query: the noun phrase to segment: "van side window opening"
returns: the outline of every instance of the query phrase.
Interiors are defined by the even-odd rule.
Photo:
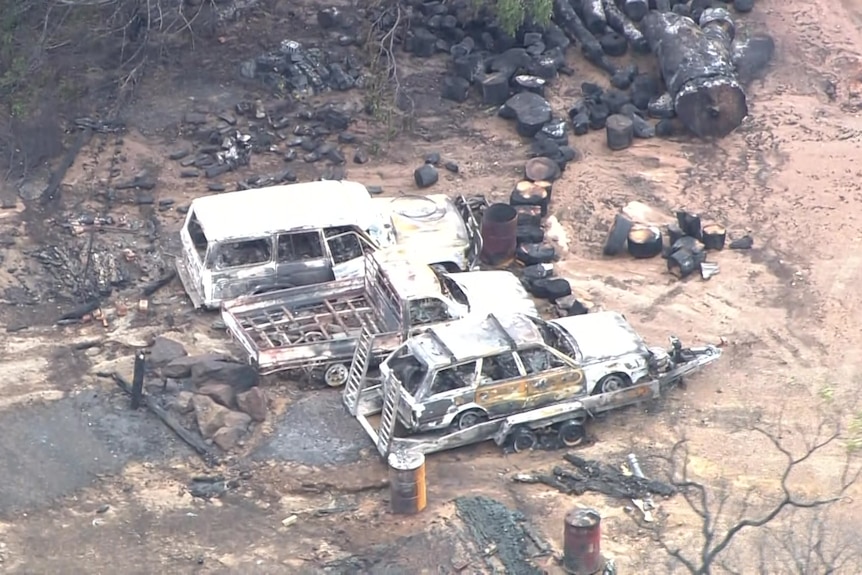
[[[430,395],[434,395],[464,388],[472,386],[475,380],[476,360],[468,363],[442,369],[437,372],[432,383],[430,390]]]
[[[445,322],[454,319],[451,315],[447,304],[441,300],[436,298],[422,298],[409,301],[409,311],[412,326],[424,325],[428,324]]]
[[[567,367],[563,361],[546,349],[540,348],[533,348],[518,352],[528,376],[529,375],[538,374],[556,368]]]
[[[497,355],[484,358],[482,363],[481,378],[483,383],[494,382],[515,378],[520,376],[521,374],[513,355],[510,351]]]
[[[324,229],[324,234],[327,239],[334,264],[338,264],[358,258],[362,257],[364,254],[363,246],[356,228],[351,226],[342,226]]]
[[[397,379],[401,382],[402,388],[410,394],[415,395],[424,379],[427,372],[427,367],[411,355],[407,354],[390,360],[389,365]]]
[[[444,288],[444,293],[447,293],[453,300],[462,305],[469,306],[469,301],[466,295],[458,284],[452,279],[439,274],[438,276]]]
[[[307,260],[320,259],[324,257],[324,250],[321,241],[319,232],[315,231],[302,232],[279,234],[277,241],[277,259],[278,263],[288,263]]]
[[[200,224],[195,214],[193,213],[188,223],[187,228],[194,247],[200,259],[203,260],[208,246],[208,241]]]
[[[231,242],[220,244],[218,248],[217,267],[221,269],[243,266],[264,264],[272,260],[272,248],[270,239],[256,239]]]

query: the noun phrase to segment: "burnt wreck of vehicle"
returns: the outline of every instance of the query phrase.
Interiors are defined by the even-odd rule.
[[[517,278],[507,271],[464,272],[453,274],[403,258],[398,251],[382,250],[365,257],[365,277],[299,287],[242,298],[223,304],[222,317],[233,338],[244,350],[249,362],[263,373],[301,369],[311,373],[313,379],[321,379],[329,386],[340,386],[345,383],[359,338],[365,332],[375,335],[374,357],[380,359],[408,337],[430,326],[462,318],[471,313],[499,310],[515,310],[534,315],[538,314],[535,305]]]
[[[195,307],[212,308],[237,297],[300,286],[320,284],[342,279],[361,278],[364,274],[364,256],[381,249],[396,250],[420,263],[439,265],[450,272],[474,268],[481,249],[481,237],[474,212],[482,207],[461,197],[454,201],[441,194],[424,196],[372,197],[365,186],[355,182],[321,181],[240,191],[197,198],[192,203],[180,234],[182,252],[175,264],[184,287]]]
[[[513,443],[517,451],[534,446],[540,433],[556,433],[564,445],[575,445],[584,438],[583,427],[590,416],[659,396],[664,389],[720,357],[720,350],[713,346],[685,348],[672,336],[670,349],[648,347],[620,313],[600,312],[548,321],[524,313],[477,315],[433,327],[407,340],[380,364],[382,383],[369,387],[360,368],[368,362],[361,356],[365,346],[359,344],[344,395],[344,403],[372,437],[383,456],[393,449],[415,449],[427,453],[491,439],[500,444]],[[379,426],[376,430],[367,417],[380,412]],[[396,424],[408,435],[394,438]]]

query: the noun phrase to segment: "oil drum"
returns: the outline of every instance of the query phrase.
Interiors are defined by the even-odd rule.
[[[408,451],[392,452],[387,459],[389,467],[390,491],[390,501],[391,511],[396,514],[415,514],[420,512],[427,506],[425,467],[425,456],[421,453]]]
[[[564,525],[564,537],[563,566],[566,572],[575,575],[591,575],[597,572],[602,568],[601,546],[601,516],[596,510],[588,508],[575,508],[565,516]]]
[[[515,208],[509,205],[501,203],[495,203],[486,208],[483,214],[481,228],[481,233],[483,241],[483,246],[480,258],[483,263],[493,266],[501,267],[510,263],[514,258],[517,241],[517,226],[518,214]]]

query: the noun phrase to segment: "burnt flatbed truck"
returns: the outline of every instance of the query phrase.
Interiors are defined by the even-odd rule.
[[[417,451],[427,454],[490,440],[518,451],[534,448],[542,434],[554,434],[562,445],[573,446],[584,440],[586,421],[600,413],[660,397],[666,389],[720,357],[721,351],[716,346],[685,347],[673,336],[670,348],[647,347],[623,316],[614,312],[602,312],[548,321],[522,314],[477,316],[437,326],[407,340],[380,364],[382,382],[373,384],[367,376],[369,351],[373,348],[375,335],[363,331],[343,394],[344,406],[359,422],[384,457],[394,451]]]
[[[249,362],[263,374],[299,369],[335,388],[345,384],[360,333],[374,334],[375,344],[369,354],[378,359],[384,357],[408,337],[432,325],[464,317],[473,312],[506,309],[537,315],[535,304],[515,275],[504,271],[485,271],[449,273],[432,266],[404,259],[402,255],[390,250],[382,250],[366,255],[364,277],[285,289],[241,298],[223,304],[222,317],[231,336],[244,350]]]

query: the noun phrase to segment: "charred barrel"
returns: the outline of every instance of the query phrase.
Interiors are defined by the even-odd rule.
[[[672,12],[651,12],[643,19],[643,32],[658,61],[668,91],[673,98],[676,114],[689,130],[697,136],[708,138],[726,136],[739,126],[748,112],[745,94],[737,78],[730,53],[732,21],[725,9],[710,9],[701,16],[704,28],[698,27],[691,19]]]
[[[427,504],[425,469],[425,458],[422,453],[414,452],[393,452],[388,457],[390,488],[390,506],[393,514],[415,514],[424,510]]]
[[[507,204],[495,203],[486,208],[482,218],[481,231],[483,246],[480,258],[484,263],[493,266],[502,266],[511,262],[514,258],[517,241],[517,228],[518,214],[515,208]]]
[[[591,575],[599,571],[602,567],[601,544],[601,516],[596,510],[588,508],[575,508],[565,516],[564,523],[563,566],[566,572],[575,575]]]

